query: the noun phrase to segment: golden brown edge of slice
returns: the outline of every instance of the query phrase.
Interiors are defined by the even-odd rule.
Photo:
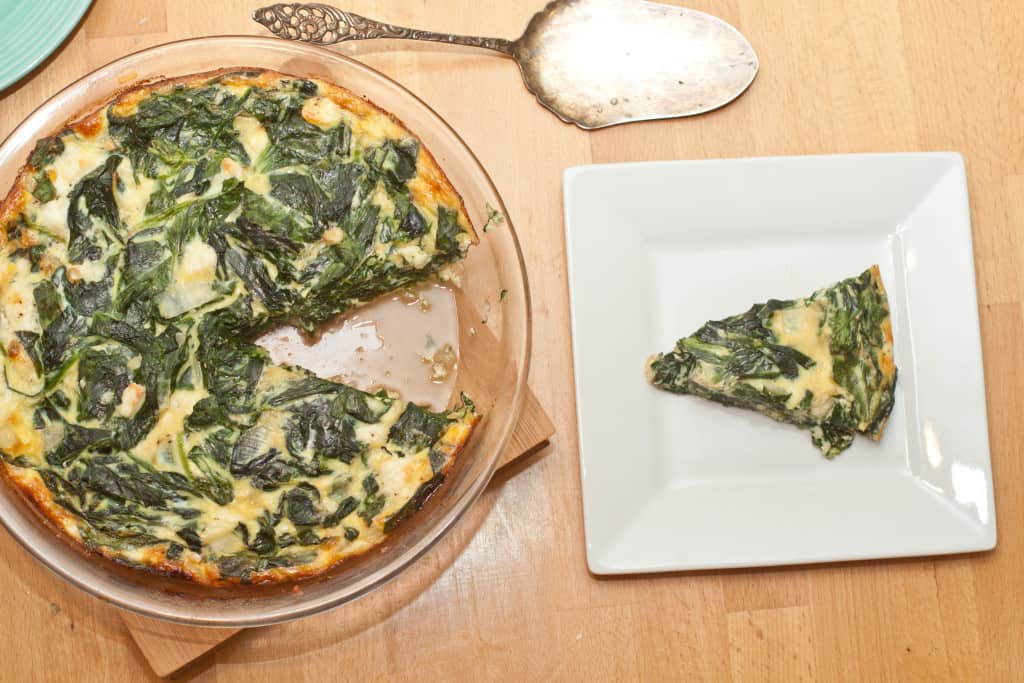
[[[887,384],[891,385],[890,392],[895,392],[895,385],[897,372],[894,359],[894,340],[891,322],[891,309],[887,292],[882,280],[879,266],[875,263],[870,269],[872,283],[879,291],[886,307],[886,316],[882,324],[882,330],[884,337],[883,345],[876,352],[879,368]],[[878,443],[881,439],[883,434],[892,411],[881,421],[873,433],[864,433]]]

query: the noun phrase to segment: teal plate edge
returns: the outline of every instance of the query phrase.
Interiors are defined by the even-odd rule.
[[[60,46],[79,23],[93,0],[0,0],[0,97],[4,90],[18,82],[36,68]]]

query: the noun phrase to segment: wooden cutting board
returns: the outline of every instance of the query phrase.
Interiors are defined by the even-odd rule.
[[[191,627],[151,619],[123,611],[122,617],[135,641],[155,673],[160,676],[169,676],[213,649],[240,631],[242,629],[219,629]],[[520,419],[507,448],[497,467],[503,468],[534,452],[554,434],[554,426],[532,392],[528,390]]]

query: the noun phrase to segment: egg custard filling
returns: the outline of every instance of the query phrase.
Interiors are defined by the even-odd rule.
[[[210,584],[277,581],[313,575],[375,546],[435,489],[467,440],[479,416],[467,397],[441,413],[405,401],[391,392],[366,393],[295,367],[275,366],[253,339],[277,324],[292,323],[313,334],[323,323],[385,293],[424,280],[463,257],[477,238],[458,195],[423,144],[389,114],[336,85],[271,72],[234,70],[167,81],[133,88],[49,139],[41,139],[0,209],[0,341],[4,371],[0,389],[0,451],[4,473],[65,535],[109,559]]]

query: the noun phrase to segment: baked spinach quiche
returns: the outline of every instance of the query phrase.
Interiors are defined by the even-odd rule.
[[[326,321],[389,291],[432,277],[463,257],[476,237],[457,193],[420,141],[385,111],[333,84],[263,71],[233,70],[138,86],[37,145],[0,211],[0,340],[4,375],[0,388],[0,450],[6,475],[65,535],[107,558],[212,585],[276,581],[314,575],[377,544],[440,483],[478,419],[469,399],[437,413],[388,393],[369,394],[292,367],[275,366],[252,339],[268,328],[288,321],[312,333]]]
[[[679,340],[672,351],[649,358],[647,366],[648,379],[654,386],[674,393],[691,394],[728,406],[752,409],[775,419],[810,430],[812,441],[830,459],[849,447],[858,432],[879,441],[893,406],[896,377],[888,303],[877,265],[858,275],[817,291],[806,298],[794,300],[772,300],[752,306],[746,313],[707,323],[690,336]]]

